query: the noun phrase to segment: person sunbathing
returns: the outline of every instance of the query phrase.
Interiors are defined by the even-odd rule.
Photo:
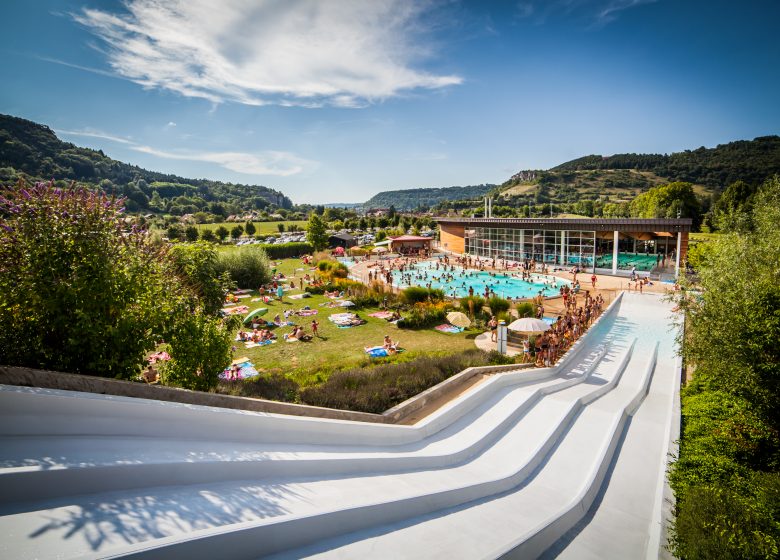
[[[398,349],[399,344],[392,341],[389,335],[386,335],[384,338],[383,348],[387,350],[389,354],[390,353],[396,353]]]
[[[302,326],[298,326],[294,331],[294,338],[295,338],[300,341],[309,341],[313,338],[309,335],[305,334],[305,332]]]

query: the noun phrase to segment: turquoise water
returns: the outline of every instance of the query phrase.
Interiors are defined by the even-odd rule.
[[[560,287],[570,282],[549,276],[533,274],[534,282],[523,281],[520,277],[520,273],[493,273],[470,270],[465,270],[461,267],[455,266],[455,272],[445,272],[442,266],[437,272],[435,262],[427,261],[404,270],[403,276],[407,279],[411,273],[411,284],[402,278],[402,272],[393,270],[393,285],[403,288],[410,285],[425,286],[430,283],[432,288],[443,289],[447,296],[462,297],[467,296],[469,292],[469,287],[473,287],[475,295],[483,296],[486,285],[498,296],[506,298],[533,298],[541,291],[544,296],[558,295]],[[454,276],[453,280],[443,279],[443,274],[450,274]]]
[[[337,260],[342,263],[346,265],[349,269],[350,268],[356,264],[356,262],[354,258],[350,257],[338,257]]]

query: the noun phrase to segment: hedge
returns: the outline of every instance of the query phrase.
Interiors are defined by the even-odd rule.
[[[260,246],[264,248],[269,258],[276,259],[291,258],[313,253],[313,247],[311,244],[304,242],[291,242],[293,243],[277,244],[261,244]]]

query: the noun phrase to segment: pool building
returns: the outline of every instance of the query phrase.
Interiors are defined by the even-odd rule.
[[[553,266],[567,267],[575,265],[597,273],[617,275],[635,268],[639,271],[660,273],[673,271],[676,278],[686,255],[693,220],[686,218],[671,219],[603,218],[479,218],[437,217],[440,228],[440,248],[453,253],[520,262],[530,259]]]

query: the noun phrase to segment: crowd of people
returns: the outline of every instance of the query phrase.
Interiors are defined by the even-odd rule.
[[[505,292],[511,290],[515,279],[544,286],[544,290],[559,288],[559,282],[554,276],[547,276],[548,271],[545,265],[539,266],[533,259],[523,263],[515,263],[494,259],[484,259],[468,256],[450,258],[447,254],[434,261],[410,257],[400,257],[379,261],[369,269],[367,276],[368,283],[380,281],[400,289],[413,286],[422,286],[429,289],[436,288],[444,289],[447,296],[479,295],[487,299],[499,295],[506,296]],[[478,295],[473,284],[483,284]],[[522,300],[521,296],[515,297],[510,296],[506,299]],[[504,266],[504,271],[494,268]]]
[[[537,366],[549,366],[556,362],[568,349],[587,329],[603,311],[604,300],[601,294],[591,298],[590,292],[586,290],[582,305],[578,305],[576,294],[572,294],[566,301],[564,305],[564,310],[551,325],[550,329],[532,339],[528,338],[523,341],[523,352],[525,361],[535,361]]]

